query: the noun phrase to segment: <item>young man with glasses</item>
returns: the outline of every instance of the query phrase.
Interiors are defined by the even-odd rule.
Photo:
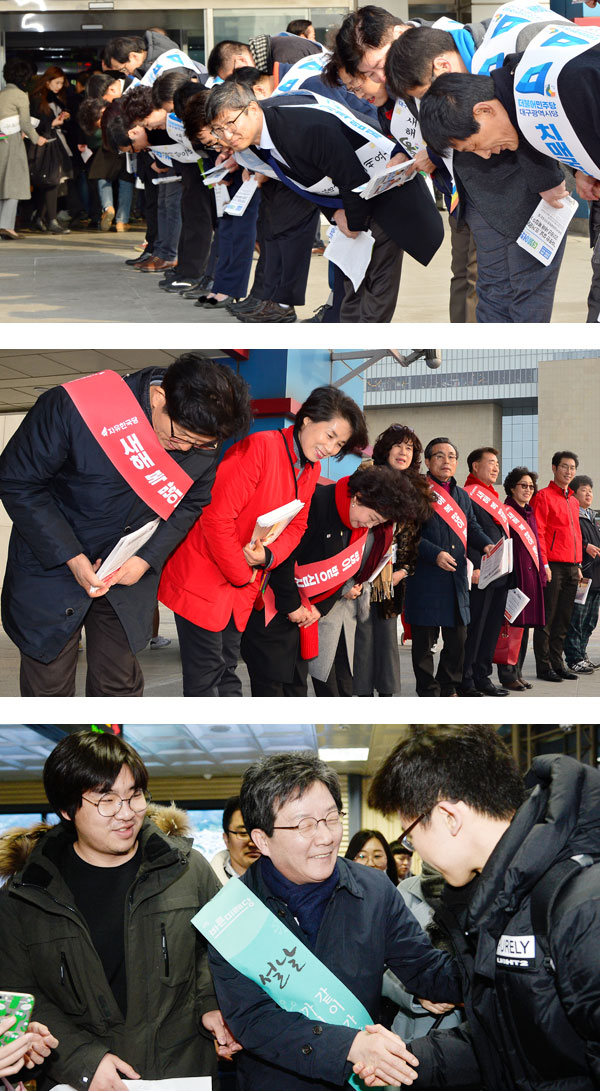
[[[442,873],[446,883],[433,923],[453,945],[463,978],[466,1023],[452,1031],[435,1031],[408,1044],[419,1060],[419,1081],[426,1087],[486,1087],[486,1091],[596,1089],[600,1078],[600,978],[597,954],[600,942],[600,840],[599,824],[600,776],[596,769],[558,753],[535,757],[524,781],[510,752],[494,727],[481,725],[401,727],[401,740],[374,776],[368,798],[369,806],[399,819],[419,856]],[[365,1069],[360,1071],[368,1086],[374,1086]]]
[[[149,367],[121,379],[109,371],[45,391],[28,414],[0,457],[1,497],[13,524],[2,596],[2,618],[6,632],[21,651],[21,696],[74,696],[80,631],[86,627],[87,696],[142,696],[144,680],[136,655],[150,640],[159,578],[164,563],[208,504],[215,475],[220,441],[246,431],[251,418],[248,386],[232,369],[191,352],[181,355],[169,368]],[[120,538],[146,525],[158,513],[161,520],[149,539],[106,581],[96,577],[98,567]],[[102,398],[104,427],[93,432],[91,421]],[[72,399],[91,382],[94,393],[85,403]],[[103,384],[112,383],[107,397]]]
[[[245,1046],[238,1058],[238,1087],[275,1091],[320,1091],[346,1083],[356,1063],[371,1064],[385,1084],[411,1084],[418,1074],[401,1039],[377,1024],[384,970],[388,965],[417,996],[430,996],[433,1002],[460,1002],[453,963],[448,956],[434,949],[385,874],[337,856],[343,832],[342,797],[337,774],[310,752],[273,755],[251,764],[244,777],[239,800],[246,827],[261,855],[240,880],[292,934],[284,948],[293,955],[293,942],[298,939],[360,1000],[373,1020],[368,1029],[336,1025],[282,1009],[259,984],[237,970],[210,946],[211,968],[221,1009],[233,1033]]]
[[[241,877],[252,863],[259,858],[260,854],[245,826],[240,808],[239,796],[233,796],[227,800],[223,813],[223,840],[226,847],[214,856],[210,865],[223,885],[236,875]]]
[[[552,458],[553,479],[546,488],[539,490],[532,500],[539,536],[541,556],[548,582],[544,588],[544,596],[546,623],[543,628],[535,628],[533,640],[537,677],[546,681],[577,680],[578,674],[567,667],[563,658],[564,641],[570,624],[581,572],[582,552],[582,538],[579,520],[579,502],[569,487],[577,472],[578,460],[576,453],[564,450],[556,452]]]
[[[185,838],[167,836],[146,816],[148,773],[138,753],[121,738],[84,730],[61,739],[44,766],[44,791],[60,819],[58,826],[37,827],[34,834],[4,846],[4,877],[10,876],[0,895],[0,916],[3,937],[2,988],[34,993],[36,1017],[49,1024],[60,1043],[47,1063],[39,1090],[65,1083],[80,1091],[125,1091],[122,1078],[155,1080],[217,1075],[213,1036],[221,1046],[234,1045],[217,1009],[203,941],[189,923],[192,917],[220,888],[207,862]]]

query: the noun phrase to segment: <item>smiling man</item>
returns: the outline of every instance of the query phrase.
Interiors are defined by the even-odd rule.
[[[436,1031],[409,1044],[419,1061],[419,1079],[425,1087],[475,1086],[497,1091],[518,1087],[523,1091],[576,1087],[581,1091],[594,1091],[600,1080],[600,978],[597,955],[600,939],[600,864],[600,780],[599,771],[563,755],[549,754],[535,758],[524,782],[512,757],[493,726],[411,726],[375,775],[369,794],[370,807],[401,818],[406,842],[445,877],[446,885],[435,921],[455,949],[463,980],[467,1024],[452,1031]]]
[[[59,826],[38,827],[35,834],[22,838],[21,851],[4,843],[2,873],[13,872],[0,897],[0,918],[3,934],[12,940],[4,945],[2,960],[2,988],[34,993],[37,1017],[49,1023],[60,1042],[47,1065],[39,1090],[65,1083],[80,1091],[126,1091],[122,1076],[130,1080],[217,1075],[212,1035],[223,1045],[234,1044],[218,1012],[203,943],[190,924],[191,917],[219,890],[219,883],[204,858],[194,850],[190,839],[166,835],[146,816],[148,772],[137,752],[120,738],[84,730],[61,739],[44,766],[44,785],[48,800],[60,818]],[[12,852],[12,870],[6,863]]]
[[[265,1091],[324,1091],[347,1082],[354,1064],[371,1065],[385,1084],[411,1084],[418,1074],[400,1038],[377,1024],[384,968],[389,965],[413,992],[439,1002],[457,1002],[461,999],[450,957],[434,949],[385,874],[338,857],[343,828],[341,789],[337,774],[310,752],[274,755],[251,764],[244,777],[240,797],[245,826],[262,855],[241,880],[290,932],[290,941],[299,940],[360,1000],[374,1021],[367,1031],[321,1022],[300,1013],[285,1011],[250,977],[239,972],[213,949],[209,948],[214,982],[225,1018],[245,1050],[238,1056],[238,1091]]]

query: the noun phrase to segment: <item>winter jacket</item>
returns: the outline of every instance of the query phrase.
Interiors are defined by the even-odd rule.
[[[449,930],[462,972],[468,1027],[445,1033],[435,1032],[409,1045],[419,1060],[419,1080],[426,1086],[447,1088],[478,1079],[486,1091],[593,1091],[600,1083],[600,864],[585,867],[563,887],[550,913],[550,926],[545,935],[532,925],[532,904],[536,884],[559,862],[581,854],[583,863],[600,860],[600,772],[561,754],[535,757],[525,783],[532,790],[483,868],[468,907],[466,920],[459,920],[448,908],[437,911],[435,919]]]
[[[600,547],[600,528],[595,520],[580,516],[579,520],[582,537],[582,571],[585,578],[591,578],[592,582],[590,590],[600,590],[600,557],[592,558],[585,550],[586,545],[590,544]]]
[[[418,550],[419,555],[415,571],[406,581],[405,613],[408,622],[413,625],[455,627],[457,623],[457,611],[460,623],[466,625],[470,620],[470,611],[465,550],[461,539],[434,510],[434,515],[423,525]],[[471,501],[465,491],[451,478],[449,483],[451,497],[467,517],[467,545],[480,551],[492,541],[481,528],[476,518]],[[436,559],[441,550],[450,553],[457,562],[457,569],[451,573],[437,566]],[[436,480],[431,478],[432,487],[436,488]]]
[[[190,922],[193,916],[221,888],[210,867],[188,838],[164,835],[155,823],[146,818],[139,835],[143,861],[127,898],[125,940],[128,1002],[126,1020],[119,1010],[84,919],[73,904],[73,898],[61,875],[61,861],[73,835],[63,824],[35,831],[32,837],[17,837],[10,831],[0,842],[2,872],[11,878],[0,892],[0,925],[3,938],[0,977],[4,989],[31,992],[36,997],[35,1017],[50,1027],[59,1042],[43,1069],[49,1080],[40,1090],[62,1083],[86,1091],[103,1056],[110,1051],[129,1063],[147,1080],[216,1074],[214,1045],[200,1023],[202,1014],[217,1008],[203,939]]]
[[[11,133],[0,140],[0,200],[9,199],[28,200],[31,195],[30,179],[26,145],[22,137],[24,133],[33,144],[37,144],[39,139],[35,129],[31,122],[29,100],[27,93],[13,84],[9,83],[0,92],[0,134],[3,130],[3,122],[18,117],[20,127],[19,131]]]
[[[547,487],[536,493],[531,502],[535,515],[540,542],[542,560],[545,565],[554,562],[580,564],[582,559],[582,542],[579,521],[579,504],[574,494],[570,490],[564,491],[552,481]]]
[[[149,31],[144,32],[143,36],[145,44],[146,57],[135,73],[136,77],[140,78],[150,69],[159,56],[170,50],[180,50],[178,44],[165,35],[157,31]]]
[[[123,535],[137,529],[156,516],[127,484],[92,435],[62,385],[42,394],[0,456],[0,497],[13,524],[2,594],[2,621],[8,636],[26,654],[46,664],[55,658],[82,623],[93,600],[75,580],[65,561],[83,552],[92,562],[105,557]],[[151,567],[133,586],[114,585],[108,594],[134,653],[142,649],[150,638],[159,578],[163,564],[208,502],[215,474],[217,451],[168,452],[195,481],[167,521],[162,520],[154,534],[137,552]],[[125,378],[149,420],[151,416],[149,396],[150,382],[161,381],[165,368],[147,368]]]
[[[249,566],[243,554],[243,546],[250,542],[258,516],[298,498],[305,506],[270,546],[273,568],[285,560],[299,542],[306,528],[310,504],[320,472],[320,463],[306,463],[301,471],[294,449],[293,425],[281,431],[265,431],[254,433],[231,447],[218,468],[210,505],[165,566],[159,589],[159,600],[179,615],[209,631],[217,632],[225,629],[232,615],[238,630],[243,632],[259,590],[258,571]]]
[[[416,994],[437,1000],[457,1001],[461,997],[451,958],[433,948],[386,875],[338,857],[339,881],[326,907],[314,948],[315,955],[353,992],[377,1022],[384,968],[389,965]],[[324,1091],[344,1085],[352,1070],[347,1058],[356,1030],[311,1020],[302,1014],[283,1011],[260,987],[230,966],[213,948],[209,947],[210,962],[221,1011],[244,1050],[238,1056],[237,1091]],[[308,941],[286,904],[273,894],[263,880],[259,860],[249,868],[241,879],[295,935],[308,946]]]
[[[547,582],[546,572],[541,558],[541,549],[535,516],[532,508],[528,503],[521,507],[513,498],[507,498],[504,502],[504,506],[513,508],[535,536],[538,547],[538,554],[540,558],[540,568],[538,569],[528,550],[517,533],[511,528],[511,536],[513,540],[513,572],[509,579],[509,586],[517,587],[527,595],[530,599],[516,620],[518,627],[539,626],[545,625],[545,611],[543,589]]]

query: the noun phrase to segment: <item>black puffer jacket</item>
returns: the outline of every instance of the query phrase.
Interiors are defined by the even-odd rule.
[[[532,893],[545,874],[558,863],[581,853],[600,861],[600,772],[568,757],[551,755],[535,758],[525,783],[533,789],[484,867],[464,918],[446,908],[435,915],[450,933],[462,970],[468,1027],[415,1040],[410,1047],[420,1060],[419,1080],[424,1086],[450,1087],[479,1080],[485,1091],[589,1091],[600,1086],[600,864],[585,867],[565,885],[552,909],[547,939],[532,924]]]

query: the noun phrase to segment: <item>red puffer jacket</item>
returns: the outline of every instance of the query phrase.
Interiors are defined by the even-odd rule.
[[[159,600],[176,613],[204,629],[215,632],[224,630],[232,614],[238,631],[243,631],[256,598],[259,584],[258,576],[245,560],[241,547],[249,543],[258,516],[292,500],[297,496],[306,505],[271,545],[274,567],[284,561],[298,544],[306,528],[310,503],[320,474],[320,463],[307,463],[298,476],[299,467],[293,447],[293,425],[281,431],[266,431],[253,434],[232,446],[218,468],[210,503],[164,567],[158,594]]]
[[[574,494],[569,491],[568,498],[562,489],[552,481],[546,488],[540,490],[531,501],[537,525],[543,563],[558,562],[581,563],[582,557],[582,539],[579,521],[579,504]]]

